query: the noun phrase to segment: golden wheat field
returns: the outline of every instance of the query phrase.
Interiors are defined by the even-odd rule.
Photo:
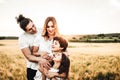
[[[68,49],[70,56],[70,60],[71,62],[69,76],[70,80],[120,80],[120,43],[69,43],[69,47]],[[0,40],[0,80],[26,80],[26,67],[25,58],[21,52],[18,45],[18,41],[16,40]]]

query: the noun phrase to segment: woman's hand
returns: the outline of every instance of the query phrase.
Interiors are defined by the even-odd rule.
[[[59,74],[56,72],[49,72],[46,74],[47,78],[53,78],[57,75]]]
[[[40,65],[42,69],[43,67],[47,69],[50,69],[51,65],[50,65],[49,61],[43,58],[38,62],[39,67]]]

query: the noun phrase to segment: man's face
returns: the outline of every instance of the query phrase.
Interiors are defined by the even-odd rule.
[[[38,31],[37,30],[34,24],[32,23],[34,22],[29,22],[29,23],[26,27],[26,32],[31,33],[29,34],[34,34]]]

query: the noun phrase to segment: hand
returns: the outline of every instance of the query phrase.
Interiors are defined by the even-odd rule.
[[[53,78],[57,75],[59,74],[56,72],[50,72],[45,75],[49,78]]]
[[[51,57],[47,54],[45,54],[41,56],[43,57],[41,58],[47,59],[47,60]]]
[[[38,65],[47,69],[50,69],[50,65],[51,66],[48,60],[47,60],[43,58],[38,62]]]

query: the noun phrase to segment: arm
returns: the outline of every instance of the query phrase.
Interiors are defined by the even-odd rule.
[[[32,54],[36,56],[40,56],[44,58],[44,55],[45,57],[48,53],[49,52],[41,51],[38,52],[39,48],[38,46],[33,46],[32,49]]]
[[[37,46],[33,46],[32,49],[32,54],[36,56],[40,56],[40,53],[38,53],[39,47]]]
[[[56,72],[48,72],[50,73],[46,74],[48,78],[58,77],[62,78],[66,78],[66,73],[62,73],[60,74]]]
[[[31,54],[31,52],[29,48],[27,47],[28,48],[24,48],[23,47],[22,52],[26,58],[30,61],[34,62],[38,62],[40,64],[44,66],[44,67],[49,69],[50,65],[49,61],[41,57],[37,57]]]
[[[21,50],[24,55],[28,60],[33,62],[37,62],[41,60],[41,57],[37,57],[33,55],[31,55],[31,52],[29,48],[27,47],[22,49]]]
[[[44,74],[47,78],[54,78],[55,77],[66,78],[66,73],[64,73],[64,72],[60,74],[56,72],[50,72],[41,65],[39,65],[39,71]]]

